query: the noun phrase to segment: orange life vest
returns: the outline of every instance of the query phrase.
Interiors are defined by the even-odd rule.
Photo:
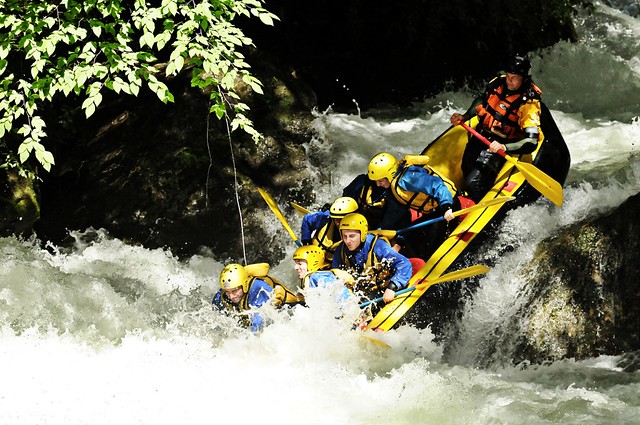
[[[506,76],[500,76],[491,81],[488,85],[483,97],[483,101],[476,109],[482,129],[498,136],[503,139],[514,141],[515,140],[520,140],[526,137],[525,133],[519,124],[519,118],[518,111],[522,105],[535,100],[540,100],[540,96],[542,92],[536,85],[531,82],[524,82],[522,87],[518,90],[514,92],[509,92],[506,87]]]

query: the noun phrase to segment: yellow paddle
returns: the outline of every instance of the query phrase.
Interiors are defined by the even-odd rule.
[[[305,215],[311,212],[310,210],[296,203],[292,202],[290,202],[290,205],[298,212],[303,215]]]
[[[530,184],[544,196],[551,200],[556,205],[561,206],[563,202],[563,193],[562,186],[558,182],[536,167],[532,164],[528,163],[520,162],[516,159],[508,155],[503,150],[498,150],[497,153],[516,166]],[[461,122],[461,126],[471,133],[482,142],[489,146],[491,142],[465,123]]]
[[[298,247],[302,246],[302,245],[289,225],[286,219],[275,202],[275,201],[266,191],[259,187],[258,186],[258,191],[266,202],[272,211],[280,221]]]
[[[400,234],[441,221],[445,220],[444,216],[442,216],[412,225],[402,229],[396,230],[372,230],[368,232],[392,240],[396,235]],[[515,197],[511,196],[500,197],[479,203],[473,206],[459,210],[453,213],[454,218],[455,217],[469,213],[474,210],[483,209],[495,205],[504,203],[516,199]]]
[[[432,285],[444,282],[462,279],[486,273],[491,270],[489,267],[482,265],[475,265],[442,275],[438,278],[431,281],[425,281],[415,286],[407,288],[397,291],[394,299],[408,295],[403,295],[411,292],[415,290],[426,290]],[[372,300],[367,301],[360,304],[361,308],[373,303],[381,301],[383,297],[379,297]]]

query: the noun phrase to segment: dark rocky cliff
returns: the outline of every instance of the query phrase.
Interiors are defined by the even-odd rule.
[[[405,105],[440,91],[446,84],[457,88],[464,83],[489,79],[516,52],[524,53],[555,44],[559,40],[574,40],[576,36],[571,17],[574,6],[588,2],[580,1],[535,0],[524,2],[501,0],[451,0],[447,1],[415,0],[392,2],[377,0],[331,0],[308,2],[292,0],[269,1],[269,7],[282,20],[272,28],[252,25],[250,29],[260,50],[271,53],[289,66],[318,93],[318,100],[321,110],[332,104],[336,110],[355,111],[354,100],[364,110],[381,103]]]

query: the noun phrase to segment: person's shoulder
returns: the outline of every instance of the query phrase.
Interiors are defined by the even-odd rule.
[[[405,175],[413,173],[414,174],[419,174],[428,173],[427,169],[423,166],[417,165],[409,165],[406,167],[406,171]]]
[[[320,218],[325,217],[329,217],[330,213],[329,209],[324,209],[324,208],[317,211],[310,212],[306,214],[303,218],[303,219],[307,219],[307,220]]]
[[[218,290],[214,295],[212,299],[212,303],[218,303],[221,301],[222,293],[222,289],[218,289]]]
[[[531,81],[528,86],[526,92],[526,94],[529,99],[536,100],[540,100],[541,94],[542,94],[542,90],[535,84]]]
[[[267,288],[272,289],[272,286],[265,280],[269,278],[268,276],[266,277],[255,277],[253,278],[253,282],[251,284],[250,290],[258,290],[263,288]]]
[[[430,177],[431,175],[428,169],[428,165],[422,166],[414,165],[410,165],[407,169],[406,173],[404,173],[404,178],[410,182],[412,181],[414,182],[417,180],[422,182],[425,176]]]
[[[372,233],[368,233],[365,239],[365,242],[372,242],[376,237],[376,235]]]
[[[332,259],[330,262],[332,264],[335,262],[333,261],[340,262],[341,262],[341,255],[340,255],[343,250],[344,243],[342,242],[343,241],[339,242],[334,251]]]
[[[369,179],[367,174],[363,173],[356,176],[353,180],[353,182],[364,183],[368,181]]]
[[[390,244],[387,239],[381,237],[377,237],[377,236],[373,234],[369,234],[367,238],[369,242],[374,244],[374,248],[377,249],[384,249],[382,250],[392,249]],[[371,237],[369,240],[369,236]]]
[[[354,197],[359,190],[368,183],[369,179],[367,174],[359,174],[346,186],[343,189],[343,196],[347,196]]]
[[[318,271],[312,272],[309,276],[312,280],[316,282],[328,279],[335,279],[335,274],[330,270],[320,270]]]

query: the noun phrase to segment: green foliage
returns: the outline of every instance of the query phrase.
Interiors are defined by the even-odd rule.
[[[211,111],[220,119],[229,117],[232,130],[242,129],[257,139],[260,135],[245,114],[249,108],[240,101],[235,88],[240,80],[262,95],[262,84],[249,73],[249,66],[239,50],[253,42],[231,23],[237,17],[259,18],[265,25],[271,25],[277,17],[263,8],[264,0],[64,0],[56,2],[41,0],[0,0],[0,155],[7,158],[0,168],[17,167],[24,173],[24,164],[33,155],[47,172],[55,163],[53,155],[45,147],[46,125],[38,110],[58,96],[81,96],[86,117],[90,117],[100,105],[105,90],[136,96],[144,89],[152,90],[162,102],[173,102],[173,96],[164,81],[182,72],[190,70],[192,86],[205,89],[211,96]],[[9,140],[18,140],[17,152],[12,146]]]

